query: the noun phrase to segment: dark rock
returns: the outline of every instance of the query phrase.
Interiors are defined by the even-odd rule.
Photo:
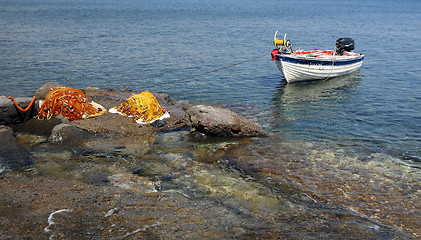
[[[78,139],[82,134],[82,131],[71,124],[63,123],[56,125],[53,129],[49,138],[49,141],[53,143],[62,143],[67,141],[74,140]]]
[[[128,155],[139,156],[144,155],[150,150],[152,145],[154,141],[154,138],[150,136],[129,136],[131,137],[115,138],[111,138],[95,139],[85,143],[86,147],[94,150],[98,150],[107,153],[111,154]]]
[[[15,137],[14,137],[12,128],[0,124],[0,146],[1,144],[0,153],[0,173],[7,169],[22,169],[32,164],[29,153],[22,148],[16,141]]]
[[[186,112],[186,117],[193,129],[193,131],[197,131],[206,134],[221,137],[242,137],[265,136],[266,134],[257,121],[257,119],[247,119],[240,115],[225,109],[210,106],[200,105],[189,108]]]
[[[164,120],[156,120],[155,122],[151,123],[151,127],[152,126],[156,128],[159,128],[164,126],[166,123]]]
[[[168,102],[169,100],[169,94],[165,93],[158,93],[154,92],[151,94],[153,94],[159,103],[164,102]]]
[[[148,135],[152,135],[157,132],[160,131],[179,128],[186,126],[185,120],[185,112],[178,104],[174,104],[168,101],[169,97],[168,94],[153,93],[160,105],[170,112],[170,118],[167,118],[162,121],[157,121],[152,124],[139,125],[131,118],[117,114],[113,114],[108,112],[98,117],[86,119],[81,119],[72,121],[73,125],[78,128],[84,130],[94,133],[99,133],[105,135],[115,136]],[[133,94],[136,92],[128,91],[106,90],[100,90],[93,88],[85,88],[84,90],[88,98],[100,104],[106,108],[110,108],[118,106]]]
[[[52,88],[59,87],[63,87],[63,86],[55,82],[49,82],[47,83],[38,89],[35,93],[35,97],[40,100],[43,99],[45,99],[48,95]]]
[[[11,125],[16,132],[23,132],[36,135],[42,135],[47,136],[51,135],[51,132],[54,127],[62,123],[69,123],[69,122],[66,118],[61,115],[57,115],[59,116],[55,116],[48,120],[39,120],[36,118],[34,118],[22,123]]]
[[[4,96],[0,96],[0,124],[5,125],[24,122],[32,118],[37,115],[38,107],[37,102],[34,103],[28,111],[24,112],[20,111],[15,105],[12,100]],[[23,97],[19,97],[15,99],[19,106],[24,109],[29,105],[33,98]]]
[[[104,186],[108,184],[109,180],[110,173],[91,169],[87,169],[80,173],[82,179],[81,180],[86,183],[89,184],[91,184],[99,186]]]
[[[2,152],[9,151],[18,151],[20,150],[20,146],[17,143],[15,138],[13,134],[13,131],[11,127],[3,126],[5,125],[0,125],[0,131],[1,149]]]

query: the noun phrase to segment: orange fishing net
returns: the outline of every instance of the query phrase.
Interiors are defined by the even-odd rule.
[[[139,94],[133,94],[124,102],[118,107],[115,107],[113,111],[116,111],[122,114],[130,117],[134,117],[135,121],[139,123],[150,123],[166,114],[166,110],[162,107],[160,105],[154,95],[148,91],[144,91]]]
[[[46,118],[49,119],[54,116],[60,114],[67,118],[70,122],[71,121],[82,118],[101,115],[105,110],[100,105],[96,104],[96,108],[92,103],[89,103],[83,91],[78,89],[62,87],[57,87],[52,89],[39,109],[38,113],[37,118],[41,120]]]

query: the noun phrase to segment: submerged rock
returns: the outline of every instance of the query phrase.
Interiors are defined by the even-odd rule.
[[[154,140],[153,136],[130,136],[132,137],[115,138],[111,138],[95,139],[85,143],[85,146],[91,149],[101,151],[110,154],[131,155],[136,156],[140,156],[146,154],[150,150],[150,146],[153,144]]]
[[[13,134],[12,128],[0,124],[0,146],[1,144],[0,153],[0,173],[7,169],[22,169],[32,164],[32,160],[29,157],[29,153],[22,148],[17,142]]]
[[[13,128],[16,132],[33,134],[38,135],[43,135],[47,137],[51,135],[52,130],[55,126],[60,124],[63,123],[67,123],[68,125],[69,121],[66,118],[60,115],[56,116],[55,116],[48,120],[39,120],[36,118],[34,118],[22,123],[12,125]]]
[[[151,192],[155,192],[157,191],[154,183],[146,178],[137,175],[126,173],[119,173],[121,174],[116,174],[109,176],[109,180],[112,185],[123,189],[135,191],[146,192],[146,193]]]
[[[193,128],[193,131],[197,131],[205,134],[222,137],[244,137],[265,136],[266,134],[257,121],[257,119],[248,119],[238,114],[222,108],[202,105],[197,105],[187,109],[186,114],[187,120]]]
[[[76,139],[82,134],[82,130],[79,129],[73,126],[72,124],[68,123],[62,123],[57,125],[52,129],[51,136],[49,137],[49,141],[53,143],[62,143],[67,141]]]

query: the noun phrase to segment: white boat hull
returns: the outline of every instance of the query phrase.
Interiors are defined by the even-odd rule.
[[[287,82],[293,82],[326,79],[339,76],[346,75],[358,70],[362,66],[364,55],[359,55],[355,57],[351,58],[345,58],[341,59],[335,58],[318,60],[306,58],[299,56],[295,56],[287,54],[278,54],[275,58],[278,69],[283,73],[284,77]]]

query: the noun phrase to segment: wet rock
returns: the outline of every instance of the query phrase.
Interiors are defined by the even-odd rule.
[[[119,114],[113,114],[107,112],[101,116],[93,118],[85,119],[80,119],[72,121],[73,125],[78,128],[84,130],[94,133],[100,133],[104,135],[119,136],[144,135],[150,135],[154,133],[157,129],[147,125],[140,125],[135,122],[132,118],[126,117]]]
[[[95,169],[87,169],[81,173],[81,178],[82,182],[86,182],[85,183],[94,185],[99,186],[104,186],[108,184],[109,183],[109,179],[107,178],[111,175],[107,172],[101,171],[99,171]]]
[[[36,118],[31,119],[25,122],[13,125],[12,126],[15,131],[18,132],[47,136],[47,137],[51,135],[51,132],[54,127],[62,123],[69,123],[69,121],[64,117],[60,115],[56,116],[55,116],[48,120],[39,120]]]
[[[92,149],[102,151],[106,153],[110,153],[122,155],[131,155],[138,156],[146,154],[150,149],[150,147],[153,143],[153,136],[134,136],[130,137],[127,137],[115,139],[116,138],[109,138],[94,140],[85,143],[85,146]]]
[[[13,134],[12,128],[0,124],[0,146],[1,144],[0,153],[0,173],[7,169],[22,169],[32,164],[29,153],[22,148],[17,142]]]
[[[49,82],[47,83],[38,89],[35,93],[35,97],[38,99],[45,99],[48,95],[52,88],[59,87],[63,87],[63,86],[55,82]]]
[[[228,110],[216,107],[201,105],[197,105],[188,109],[186,112],[187,121],[190,123],[193,128],[193,131],[196,131],[210,135],[222,137],[242,137],[265,136],[266,134],[261,127],[257,121],[257,119],[247,119],[235,113]]]
[[[166,164],[174,169],[182,169],[186,168],[190,161],[191,162],[193,160],[188,157],[184,156],[181,154],[172,153],[168,153],[162,156],[165,161]]]
[[[159,128],[165,126],[166,122],[163,120],[158,120],[152,123],[151,124],[152,127]]]
[[[9,124],[20,123],[28,120],[32,118],[37,115],[38,108],[36,103],[32,105],[32,106],[28,111],[24,112],[20,111],[14,104],[13,101],[4,96],[0,96],[0,124]],[[20,107],[25,109],[30,103],[32,100],[32,98],[24,97],[19,97],[15,98]]]
[[[11,127],[3,126],[5,125],[0,125],[0,137],[2,149],[2,151],[16,151],[20,150],[20,148],[16,141],[14,136],[13,135],[13,131]]]
[[[167,119],[165,119],[165,128],[167,129],[171,129],[180,128],[186,126],[185,117],[185,111],[181,105],[169,103],[167,102],[158,102],[168,111],[169,111],[171,117]]]
[[[49,141],[53,143],[62,143],[70,140],[74,140],[78,138],[82,133],[82,131],[73,126],[73,125],[65,123],[61,123],[61,124],[56,125],[53,129],[49,138]]]
[[[148,192],[156,192],[156,188],[154,183],[146,178],[137,175],[126,173],[119,173],[121,174],[117,174],[109,176],[109,180],[112,185],[123,189],[135,191]]]
[[[158,121],[153,124],[145,125],[139,125],[131,118],[117,114],[113,114],[108,112],[98,117],[86,119],[81,119],[73,121],[72,124],[78,128],[81,129],[96,133],[100,133],[104,135],[117,135],[121,136],[142,135],[152,135],[158,131],[179,128],[187,125],[184,120],[185,112],[179,105],[168,102],[169,97],[168,94],[153,93],[160,105],[170,112],[171,117],[166,119],[163,121]],[[87,97],[107,108],[118,106],[135,92],[129,91],[105,90],[99,90],[95,88],[85,88],[85,92]]]
[[[156,97],[157,101],[161,103],[162,102],[168,102],[169,100],[169,94],[163,93],[157,93],[155,92],[152,94]]]
[[[25,133],[21,133],[15,132],[16,136],[15,137],[17,142],[21,147],[26,148],[31,148],[47,142],[48,138],[48,137],[45,136],[35,135]]]

